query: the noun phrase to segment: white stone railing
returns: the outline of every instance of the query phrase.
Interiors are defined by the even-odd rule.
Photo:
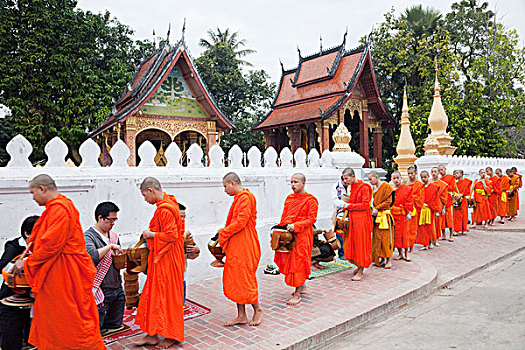
[[[326,150],[321,157],[315,149],[308,154],[300,148],[293,154],[287,147],[279,153],[271,147],[263,153],[254,146],[245,155],[238,146],[232,147],[227,154],[217,145],[211,146],[208,156],[204,157],[203,150],[196,143],[190,146],[185,155],[187,166],[181,166],[182,152],[174,142],[164,151],[168,164],[164,167],[156,166],[154,159],[158,150],[147,140],[138,149],[140,161],[137,167],[130,167],[127,162],[131,150],[120,140],[110,150],[111,166],[102,167],[99,162],[101,148],[91,139],[84,142],[78,150],[83,162],[77,167],[69,167],[66,160],[69,147],[57,136],[44,147],[47,158],[44,166],[34,167],[29,160],[33,146],[22,136],[18,135],[7,145],[7,151],[11,157],[6,167],[0,168],[0,219],[4,224],[0,236],[0,252],[6,240],[19,236],[20,225],[25,217],[41,213],[43,208],[37,206],[28,190],[28,181],[39,173],[47,173],[55,179],[60,192],[72,199],[80,213],[81,222],[84,230],[94,224],[94,209],[98,203],[109,200],[114,202],[121,208],[115,230],[120,234],[123,246],[128,246],[138,241],[140,232],[147,227],[154,210],[153,206],[147,204],[140,194],[139,185],[146,176],[153,176],[159,179],[165,191],[172,194],[188,208],[187,228],[192,231],[202,251],[201,257],[195,261],[190,262],[189,280],[199,280],[215,276],[219,271],[208,266],[213,259],[206,249],[208,241],[224,224],[232,198],[225,194],[222,185],[222,177],[229,171],[236,171],[243,181],[243,185],[256,195],[258,214],[257,224],[263,255],[261,263],[268,263],[274,258],[269,245],[269,228],[279,221],[285,198],[291,191],[289,184],[291,175],[296,172],[303,172],[307,178],[307,191],[318,198],[320,205],[317,226],[328,228],[333,209],[330,196],[330,188],[339,179],[341,170],[332,166],[332,154]],[[361,173],[358,167],[357,172],[359,178]],[[209,160],[205,167],[205,158]]]

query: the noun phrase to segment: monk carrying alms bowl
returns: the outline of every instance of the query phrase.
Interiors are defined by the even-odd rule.
[[[295,240],[293,234],[284,227],[275,225],[277,226],[272,227],[271,240],[271,246],[272,250],[279,252],[286,252],[286,253],[291,251],[295,245]]]
[[[16,260],[23,260],[26,255],[27,251],[23,254],[16,257],[12,262],[8,263],[2,271],[2,275],[5,282],[8,287],[12,289],[15,294],[11,296],[5,298],[1,300],[2,304],[9,306],[21,307],[33,305],[34,301],[34,297],[33,299],[30,294],[31,288],[23,272],[21,274],[17,275],[11,272],[12,268]]]
[[[222,260],[225,256],[225,255],[222,248],[219,244],[219,234],[217,233],[210,241],[208,244],[208,248],[212,255],[214,256],[216,260],[209,264],[213,267],[217,267],[220,268],[224,267],[224,263]]]

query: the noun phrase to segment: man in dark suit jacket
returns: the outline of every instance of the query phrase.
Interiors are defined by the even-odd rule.
[[[30,307],[23,307],[8,306],[0,303],[0,348],[4,350],[16,350],[21,349],[23,342],[28,340],[31,321],[30,316]],[[33,227],[39,216],[29,216],[23,222],[21,228],[21,237],[5,242],[4,251],[0,259],[0,270],[3,270],[6,265],[16,257],[24,252],[27,247],[27,241],[32,231]],[[15,294],[4,282],[0,289],[0,300]]]

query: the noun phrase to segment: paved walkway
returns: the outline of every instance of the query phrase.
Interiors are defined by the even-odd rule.
[[[224,327],[223,323],[235,316],[235,305],[224,297],[220,278],[189,285],[188,294],[191,299],[212,309],[211,313],[186,322],[186,341],[175,348],[186,349],[308,349],[351,330],[355,327],[416,300],[437,288],[469,275],[525,248],[525,220],[497,226],[495,231],[483,230],[473,230],[466,236],[457,237],[454,242],[443,241],[440,247],[427,251],[413,253],[413,263],[395,261],[393,269],[388,270],[372,267],[366,271],[362,282],[352,282],[350,270],[312,280],[307,283],[307,290],[300,305],[294,307],[285,305],[293,290],[284,284],[282,275],[274,276],[259,273],[260,302],[265,311],[263,323],[258,327],[242,326]],[[132,337],[109,345],[108,349],[139,349],[131,345]]]

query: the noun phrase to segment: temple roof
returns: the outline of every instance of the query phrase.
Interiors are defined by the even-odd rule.
[[[369,110],[381,121],[384,127],[395,127],[395,122],[385,108],[381,100],[374,74],[371,58],[368,46],[349,51],[345,50],[346,33],[342,45],[302,58],[299,50],[299,63],[296,69],[283,70],[278,90],[273,103],[271,112],[253,129],[255,131],[311,122],[327,119],[352,96],[359,81],[363,87],[368,103]]]
[[[216,121],[218,128],[225,129],[232,129],[233,125],[231,121],[220,111],[216,103],[206,87],[198,72],[194,62],[186,47],[184,40],[181,40],[172,46],[168,44],[158,48],[153,54],[141,62],[126,90],[122,94],[115,104],[111,113],[89,136],[93,137],[103,132],[138,112],[139,110],[157,90],[175,66],[179,68],[184,78],[187,82],[196,99],[211,119]]]

